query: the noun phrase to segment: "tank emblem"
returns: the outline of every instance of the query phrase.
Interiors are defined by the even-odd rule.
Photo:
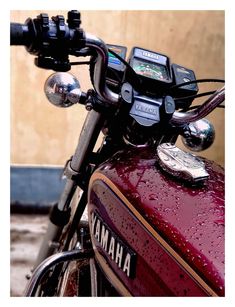
[[[184,151],[180,149],[173,144],[167,143],[162,143],[157,148],[157,152],[159,163],[163,169],[172,175],[186,180],[192,182],[200,182],[209,178],[209,175],[205,168],[204,162],[194,155],[190,153]]]
[[[99,246],[112,261],[116,263],[116,265],[130,278],[135,278],[136,262],[136,254],[128,247],[122,241],[106,224],[96,212],[92,212],[90,216],[91,218],[91,234],[96,243],[98,243]]]

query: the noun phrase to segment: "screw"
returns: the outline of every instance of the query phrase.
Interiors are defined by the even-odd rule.
[[[91,102],[87,102],[86,106],[85,106],[87,111],[91,111],[93,108],[93,106]]]

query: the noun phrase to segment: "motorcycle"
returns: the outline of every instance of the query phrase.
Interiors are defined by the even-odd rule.
[[[212,145],[215,133],[212,124],[204,118],[223,103],[225,96],[225,88],[210,92],[198,94],[200,82],[225,82],[219,79],[196,79],[194,71],[183,66],[171,63],[168,56],[151,50],[134,47],[126,60],[127,47],[117,45],[108,45],[95,36],[87,33],[81,28],[81,16],[77,10],[68,11],[67,21],[60,15],[49,18],[47,14],[40,14],[34,19],[28,18],[24,24],[11,23],[11,45],[23,45],[29,53],[35,55],[35,66],[56,71],[45,82],[44,91],[49,101],[55,106],[65,108],[80,103],[89,111],[83,126],[75,153],[66,163],[64,170],[66,184],[59,200],[51,209],[48,227],[24,296],[224,296],[224,169],[214,162],[178,148],[175,143],[180,135],[186,148],[198,152]],[[88,64],[93,88],[82,93],[79,82],[68,70],[76,65]],[[208,99],[201,106],[192,106],[193,99],[208,95]],[[70,62],[69,55],[80,57],[89,57],[89,61]],[[93,150],[100,132],[105,136],[98,150]]]

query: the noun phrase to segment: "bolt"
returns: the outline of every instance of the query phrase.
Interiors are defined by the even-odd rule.
[[[91,102],[87,102],[86,106],[85,106],[87,111],[91,111],[93,108],[93,106]]]

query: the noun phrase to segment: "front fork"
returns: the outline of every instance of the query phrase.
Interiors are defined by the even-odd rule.
[[[43,261],[57,250],[61,249],[62,245],[61,240],[64,228],[68,223],[69,219],[73,221],[73,216],[71,216],[71,201],[77,188],[76,177],[80,175],[81,170],[89,159],[99,135],[103,122],[103,118],[101,114],[93,110],[91,110],[88,114],[84,123],[74,155],[67,165],[65,172],[67,179],[65,186],[58,203],[52,212],[46,233],[41,246],[39,252],[34,269]],[[78,224],[85,208],[87,191],[84,191],[76,209],[76,222]]]

